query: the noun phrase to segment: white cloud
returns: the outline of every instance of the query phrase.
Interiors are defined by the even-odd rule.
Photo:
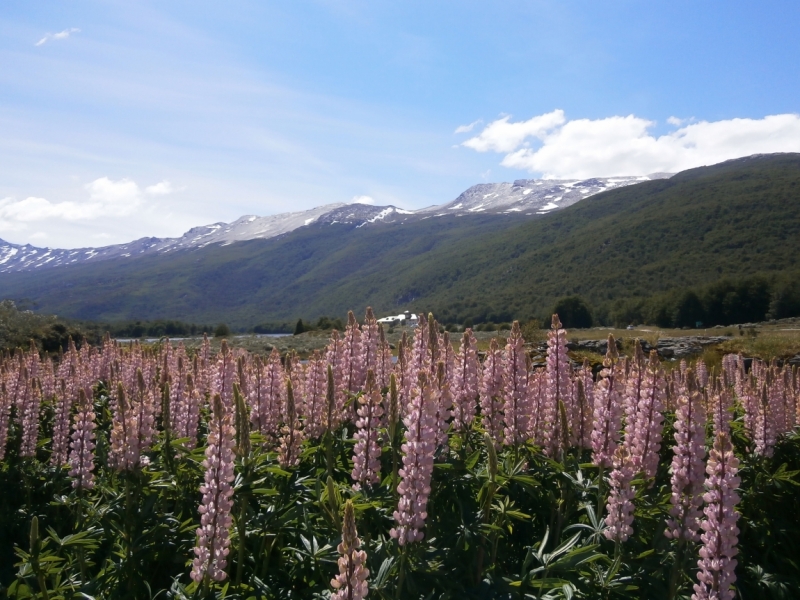
[[[649,132],[656,123],[633,115],[594,119],[563,120],[563,111],[555,111],[523,122],[513,123],[508,116],[489,124],[479,135],[464,142],[464,146],[483,152],[490,150],[506,154],[500,164],[507,167],[522,169],[541,174],[548,178],[562,178],[623,175],[644,175],[656,172],[674,172],[753,154],[781,152],[800,152],[800,115],[790,114],[768,116],[762,119],[734,119],[711,122],[704,121],[689,123],[671,117],[668,123],[678,128],[657,138]],[[534,138],[538,148],[530,148],[529,138]]]
[[[462,145],[480,152],[494,151],[499,152],[510,152],[522,145],[528,137],[540,138],[548,132],[564,123],[565,119],[563,110],[556,110],[550,113],[534,117],[527,121],[514,123],[508,122],[512,116],[508,115],[488,124],[478,136],[466,140]]]
[[[460,125],[455,129],[454,134],[466,133],[472,131],[475,126],[483,122],[481,118],[467,125]]]
[[[364,195],[356,196],[352,198],[350,203],[355,204],[361,204],[374,205],[375,201],[372,197]]]
[[[671,116],[667,119],[667,123],[674,126],[679,127],[685,123],[687,119],[681,119],[677,117],[673,116]]]
[[[49,237],[47,233],[40,231],[38,231],[27,237],[32,240],[41,240],[46,239]]]
[[[171,183],[165,180],[151,186],[147,186],[145,189],[146,193],[154,195],[167,195],[173,193],[175,190]]]
[[[89,191],[91,200],[105,205],[114,206],[122,206],[131,203],[135,203],[139,201],[140,192],[136,183],[128,179],[122,179],[116,182],[112,181],[107,177],[103,177],[93,181],[84,187]]]
[[[41,46],[50,40],[59,40],[68,38],[71,34],[75,33],[79,33],[81,30],[77,28],[70,28],[54,34],[48,33],[37,42],[36,42],[35,46]]]
[[[0,200],[0,231],[15,231],[26,228],[26,223],[55,219],[70,221],[92,220],[102,217],[122,217],[130,215],[138,209],[142,203],[138,186],[132,181],[125,179],[115,182],[104,176],[84,186],[89,193],[89,199],[84,201],[72,201],[52,202],[47,199],[33,196],[20,200],[9,197]]]

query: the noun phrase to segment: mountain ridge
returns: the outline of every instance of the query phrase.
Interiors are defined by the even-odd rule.
[[[452,214],[408,222],[379,222],[361,228],[357,222],[313,223],[281,236],[146,255],[136,261],[106,261],[40,271],[2,274],[3,296],[37,305],[37,311],[93,321],[172,319],[187,322],[225,322],[234,327],[347,314],[347,310],[371,305],[380,316],[407,309],[417,312],[433,311],[442,322],[507,322],[513,319],[544,318],[557,299],[575,294],[584,298],[602,323],[620,313],[620,306],[665,294],[678,294],[728,278],[738,282],[756,275],[774,281],[797,281],[800,271],[800,157],[798,153],[750,158],[685,171],[665,180],[654,180],[599,193],[565,208],[526,221],[517,214],[475,213],[469,218]]]
[[[0,239],[0,273],[37,270],[87,262],[138,257],[155,253],[162,254],[188,248],[201,248],[213,244],[224,245],[254,239],[267,239],[285,234],[313,223],[354,223],[361,227],[380,222],[398,222],[450,215],[463,216],[481,213],[492,214],[506,214],[519,213],[533,218],[568,206],[600,192],[646,181],[652,178],[663,178],[670,174],[655,174],[650,176],[632,177],[591,178],[582,180],[517,180],[513,182],[477,184],[467,189],[454,200],[448,203],[411,211],[392,206],[336,203],[324,205],[307,210],[265,216],[245,215],[230,223],[220,222],[193,227],[178,238],[143,237],[127,243],[95,248],[62,249],[37,247],[29,244],[12,244]]]

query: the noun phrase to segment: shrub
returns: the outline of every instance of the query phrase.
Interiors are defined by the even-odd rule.
[[[554,307],[552,312],[558,315],[565,328],[588,328],[592,326],[593,321],[590,309],[583,299],[577,296],[570,296],[559,300]]]

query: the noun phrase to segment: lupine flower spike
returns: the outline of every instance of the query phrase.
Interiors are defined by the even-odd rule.
[[[464,332],[459,352],[456,358],[451,389],[453,396],[453,424],[456,429],[466,430],[471,425],[475,416],[478,394],[478,377],[479,365],[477,357],[477,341],[469,328]]]
[[[503,440],[506,445],[517,445],[525,442],[529,431],[530,409],[529,404],[527,366],[523,340],[518,321],[514,321],[506,347],[502,388],[501,392],[503,400]]]
[[[374,485],[380,481],[380,461],[381,449],[377,442],[381,417],[383,413],[381,393],[376,384],[374,372],[370,369],[367,373],[366,391],[357,399],[360,405],[357,411],[358,418],[356,422],[357,431],[354,436],[356,440],[353,457],[354,466],[351,475],[355,482],[354,489],[360,489],[361,484]]]
[[[295,466],[299,463],[301,446],[303,439],[303,432],[297,414],[292,383],[290,378],[286,377],[286,421],[281,430],[280,446],[278,451],[280,464],[284,467],[291,467]]]
[[[232,416],[230,408],[224,404],[219,394],[215,394],[213,401],[213,417],[203,464],[206,469],[204,483],[200,488],[202,495],[202,501],[198,509],[201,516],[201,525],[197,532],[197,542],[194,550],[195,556],[191,576],[194,581],[201,582],[207,578],[213,581],[223,581],[226,577],[227,556],[229,552],[230,540],[229,535],[232,522],[231,511],[233,505],[234,457],[235,433],[231,422]]]
[[[331,600],[361,600],[367,596],[368,590],[368,584],[366,580],[369,575],[369,569],[365,567],[367,555],[365,551],[359,549],[361,544],[357,534],[353,505],[350,499],[345,504],[342,525],[342,540],[337,549],[341,556],[338,560],[339,574],[330,582],[335,591],[331,596]]]
[[[739,515],[735,508],[740,499],[737,492],[740,482],[738,475],[738,460],[734,455],[729,436],[726,432],[719,432],[709,455],[707,467],[704,519],[701,523],[703,531],[701,538],[703,545],[700,550],[698,582],[694,587],[693,600],[717,599],[722,600],[734,600],[736,595],[732,587],[736,580],[735,570],[739,529],[736,525]]]
[[[626,541],[632,533],[633,511],[633,500],[635,493],[631,485],[636,472],[634,464],[627,445],[623,444],[617,447],[613,459],[613,469],[609,477],[611,490],[608,498],[606,522],[607,528],[604,532],[606,538],[620,543]]]
[[[601,379],[598,383],[595,393],[594,422],[592,437],[593,463],[604,468],[611,466],[613,457],[619,442],[622,417],[622,408],[620,398],[620,387],[618,368],[618,360],[619,356],[613,336],[609,334],[608,343],[608,349],[603,363],[604,369],[600,372]]]
[[[436,444],[436,398],[433,385],[429,383],[425,374],[420,372],[417,386],[413,390],[409,410],[404,420],[406,426],[405,441],[401,448],[403,452],[403,467],[399,472],[402,479],[397,489],[400,496],[398,507],[393,516],[397,526],[391,529],[390,534],[401,546],[422,540],[425,534],[421,531],[427,517],[427,504],[431,489],[430,485]]]
[[[677,399],[677,405],[675,425],[675,443],[671,468],[671,478],[672,494],[670,500],[672,505],[665,535],[669,538],[679,540],[699,541],[699,522],[701,511],[704,476],[705,434],[706,417],[701,394],[692,382]]]
[[[502,356],[496,339],[492,339],[483,366],[483,370],[480,385],[480,401],[482,424],[485,430],[494,441],[497,446],[503,443],[503,404],[500,398],[503,379]]]
[[[557,314],[553,314],[551,328],[548,334],[548,340],[545,401],[541,417],[548,426],[544,428],[544,440],[545,452],[551,457],[557,457],[559,452],[564,450],[562,437],[559,432],[569,424],[561,423],[561,412],[559,408],[559,403],[564,404],[566,410],[571,412],[571,395],[570,368],[566,345],[566,333]]]
[[[648,361],[645,367],[640,397],[635,419],[634,437],[632,441],[631,448],[635,464],[644,474],[645,478],[651,480],[655,477],[659,462],[659,453],[661,448],[663,425],[663,415],[665,396],[664,381],[656,351],[652,350]]]
[[[94,431],[96,427],[94,409],[91,399],[87,397],[84,390],[79,389],[78,411],[75,416],[74,429],[71,438],[71,450],[69,459],[70,469],[69,474],[73,479],[73,487],[77,489],[92,489],[94,485],[94,445],[95,436]]]

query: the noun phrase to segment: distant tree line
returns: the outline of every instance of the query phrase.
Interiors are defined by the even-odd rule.
[[[607,303],[593,307],[581,297],[574,295],[563,297],[541,314],[515,314],[512,309],[500,310],[457,302],[437,313],[437,307],[430,307],[444,328],[453,333],[469,327],[477,331],[493,331],[509,329],[511,321],[518,320],[532,333],[537,327],[549,328],[551,314],[558,313],[562,324],[568,328],[587,328],[596,324],[622,327],[632,324],[647,324],[667,328],[723,326],[800,316],[800,275],[786,274],[780,277],[752,276],[738,279],[724,278],[705,286],[682,288],[651,296],[622,299],[611,305]],[[0,350],[27,347],[32,339],[41,351],[55,352],[66,349],[70,338],[80,344],[84,338],[92,344],[98,344],[107,331],[114,338],[149,338],[195,336],[207,333],[221,338],[233,333],[227,324],[207,325],[188,323],[176,320],[131,321],[112,323],[100,323],[68,320],[23,309],[10,300],[0,301]],[[346,321],[339,317],[320,316],[315,320],[288,322],[265,322],[250,328],[239,328],[235,332],[260,334],[344,330]]]
[[[514,314],[512,310],[495,310],[490,307],[473,306],[471,312],[464,315],[471,308],[462,303],[435,313],[440,321],[451,331],[471,327],[477,331],[492,331],[508,328],[510,321],[517,319],[522,323],[539,322],[543,328],[550,327],[550,314],[557,313],[566,328],[586,328],[597,325],[625,327],[630,324],[645,324],[668,328],[724,326],[800,316],[800,275],[785,274],[779,277],[757,275],[735,279],[724,278],[705,286],[685,287],[650,296],[626,298],[613,302],[600,303],[593,307],[584,298],[574,295],[561,298],[547,311],[537,315]]]
[[[704,287],[688,288],[646,298],[628,299],[619,303],[610,313],[610,322],[617,325],[635,323],[652,324],[661,327],[695,327],[698,323],[705,327],[720,325],[730,325],[800,316],[800,283],[797,279],[789,277],[777,280],[771,280],[762,276],[753,276],[736,280],[726,278]]]
[[[176,320],[166,320],[144,321],[138,320],[125,322],[110,323],[105,325],[106,330],[115,338],[168,337],[195,336],[205,333],[212,334],[216,326],[181,322]]]

